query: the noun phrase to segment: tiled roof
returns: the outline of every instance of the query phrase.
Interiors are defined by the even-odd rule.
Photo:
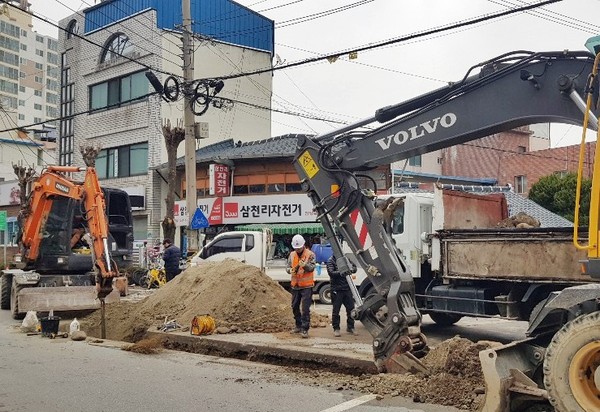
[[[308,135],[289,134],[267,139],[243,143],[240,142],[236,143],[231,139],[220,142],[201,148],[196,151],[196,163],[203,163],[220,160],[250,159],[263,158],[291,157],[295,155],[296,144],[298,137],[303,137]],[[177,160],[178,167],[184,165],[184,158],[182,157]]]
[[[523,212],[539,220],[541,224],[541,227],[573,227],[573,223],[543,207],[533,201],[513,192],[505,192],[504,194],[508,204],[509,212],[509,216],[513,216],[520,212]]]
[[[561,227],[573,227],[573,223],[543,207],[531,200],[519,194],[508,191],[502,191],[497,193],[503,193],[507,201],[509,216],[513,216],[520,212],[522,212],[540,221],[541,227],[550,227],[554,228]],[[395,193],[431,193],[431,191],[417,188],[402,188],[396,189]],[[465,191],[476,194],[485,195],[490,192],[474,191],[474,192],[467,189],[462,189]]]

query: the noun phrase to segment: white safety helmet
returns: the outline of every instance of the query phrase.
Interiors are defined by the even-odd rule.
[[[302,248],[305,244],[305,240],[302,235],[298,234],[297,234],[293,236],[291,244],[292,244],[292,248],[297,249]]]

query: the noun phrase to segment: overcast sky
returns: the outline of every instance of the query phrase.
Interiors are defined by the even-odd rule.
[[[600,0],[564,0],[545,7],[407,42],[359,53],[357,60],[350,60],[345,56],[332,63],[325,61],[274,72],[273,108],[348,124],[371,116],[377,108],[400,102],[443,86],[448,82],[459,80],[472,65],[513,50],[550,51],[567,49],[582,50],[587,39],[600,33],[600,23],[594,20],[600,15]],[[412,34],[538,2],[530,0],[306,0],[241,0],[237,1],[275,21],[275,52],[284,64],[322,55],[326,55]],[[324,133],[340,127],[340,123],[326,122],[273,113],[273,136],[289,133]],[[74,10],[81,10],[94,4],[94,0],[30,0],[33,11],[55,22],[74,13],[67,6]],[[581,137],[580,128],[554,124],[551,129],[551,147],[578,144]],[[349,5],[356,5],[318,18],[289,21]],[[58,30],[34,21],[34,28],[45,34],[58,35]]]

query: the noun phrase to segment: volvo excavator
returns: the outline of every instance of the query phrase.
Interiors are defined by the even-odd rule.
[[[303,189],[311,199],[332,248],[341,272],[350,274],[353,266],[342,251],[340,238],[347,242],[377,291],[362,300],[353,283],[349,282],[357,305],[352,315],[363,323],[373,337],[374,361],[381,372],[428,373],[420,359],[428,350],[427,341],[421,330],[421,315],[416,306],[413,279],[408,267],[384,227],[382,211],[375,206],[377,188],[360,172],[396,161],[530,124],[551,122],[579,125],[598,130],[597,103],[598,93],[596,49],[591,48],[592,53],[585,51],[530,52],[520,51],[505,54],[470,68],[461,80],[404,102],[377,110],[373,116],[326,134],[298,140],[294,162]],[[486,383],[485,411],[600,411],[600,285],[588,284],[553,293],[535,312],[525,340],[480,353]],[[599,244],[600,162],[596,160],[594,168],[592,203],[590,209],[589,245],[579,246],[588,249],[589,258],[582,266],[591,277],[600,276]]]
[[[11,310],[13,317],[20,318],[27,311],[67,311],[104,308],[104,303],[113,290],[113,279],[120,275],[115,258],[126,266],[131,256],[133,233],[130,202],[126,192],[116,189],[104,189],[100,187],[96,171],[93,167],[82,168],[71,166],[48,166],[33,183],[28,197],[19,217],[20,229],[19,241],[20,247],[20,267],[3,270],[1,276],[1,308]],[[68,174],[85,172],[84,182],[78,182],[71,179]]]

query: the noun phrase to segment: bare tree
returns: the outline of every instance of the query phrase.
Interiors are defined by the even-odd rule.
[[[165,199],[166,207],[166,215],[161,224],[163,229],[164,238],[174,239],[176,228],[174,218],[174,209],[176,178],[176,171],[177,149],[180,143],[185,140],[185,130],[181,121],[177,120],[177,126],[172,128],[170,120],[167,119],[163,124],[162,129],[167,151],[168,167],[167,183],[168,185],[167,195]],[[188,211],[189,214],[194,211]]]
[[[19,164],[13,164],[13,169],[18,180],[20,204],[21,206],[18,217],[18,223],[20,230],[22,230],[24,221],[31,211],[29,203],[28,192],[28,186],[34,179],[36,173],[34,168],[30,167],[26,167]],[[17,238],[18,240],[19,250],[21,250],[22,244],[21,233],[20,231]]]
[[[102,149],[100,145],[94,146],[80,146],[80,152],[87,167],[95,167],[96,158],[101,150]]]

